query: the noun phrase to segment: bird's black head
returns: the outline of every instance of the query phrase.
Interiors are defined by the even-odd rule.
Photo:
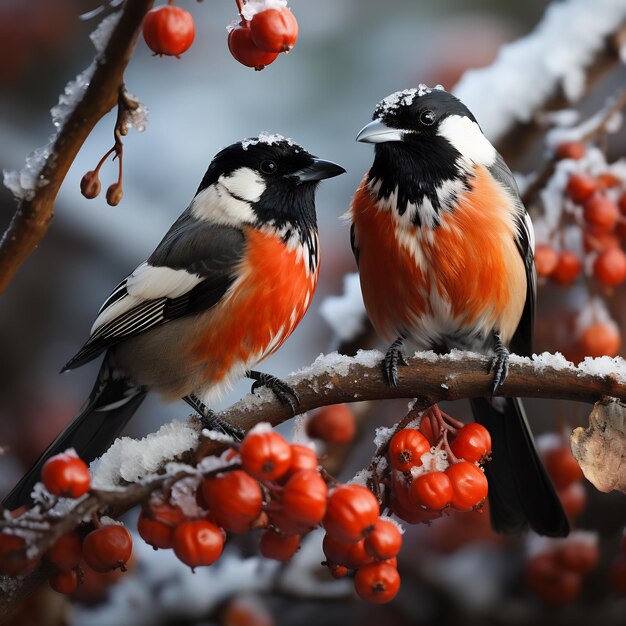
[[[394,93],[383,100],[376,106],[373,116],[373,121],[362,129],[357,137],[357,141],[376,144],[376,157],[369,174],[370,180],[380,181],[379,198],[388,198],[397,188],[397,208],[401,214],[405,212],[409,203],[418,207],[428,200],[436,215],[442,201],[442,191],[464,183],[472,171],[472,165],[476,163],[488,166],[494,163],[497,153],[483,134],[474,116],[458,98],[438,87],[432,89],[421,85],[417,88]],[[419,224],[420,216],[418,211],[414,220]]]
[[[337,164],[317,158],[291,140],[275,134],[261,133],[258,137],[250,138],[226,147],[215,156],[202,180],[192,204],[192,211],[198,218],[218,221],[235,226],[250,223],[260,225],[268,223],[279,229],[290,223],[302,228],[316,225],[314,193],[319,181],[338,175],[346,171]]]

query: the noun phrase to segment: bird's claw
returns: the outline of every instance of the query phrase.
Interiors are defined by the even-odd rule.
[[[250,372],[255,381],[251,388],[252,394],[261,387],[265,387],[271,390],[278,400],[285,406],[289,406],[295,416],[297,406],[300,404],[300,399],[295,389],[277,377],[267,374],[254,372]]]
[[[208,413],[200,413],[200,419],[203,429],[221,432],[232,438],[236,441],[242,441],[245,436],[245,431],[221,418],[217,414],[210,410]]]
[[[501,341],[499,336],[496,335],[496,342],[495,355],[491,362],[489,372],[495,372],[492,388],[492,393],[495,393],[499,387],[503,385],[509,373],[509,352]]]
[[[383,367],[388,384],[393,387],[398,387],[398,364],[405,366],[408,365],[403,343],[403,338],[398,338],[390,346],[385,355]]]

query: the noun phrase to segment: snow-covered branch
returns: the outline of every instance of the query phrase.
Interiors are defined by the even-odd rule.
[[[144,14],[153,5],[153,0],[127,0],[118,16],[112,15],[105,19],[92,38],[99,51],[91,65],[73,81],[69,83],[52,113],[57,131],[50,144],[32,153],[24,169],[20,172],[5,172],[5,183],[13,193],[18,203],[16,211],[9,226],[0,241],[0,293],[5,289],[23,262],[37,246],[45,235],[53,216],[54,203],[61,185],[80,148],[99,120],[117,104],[119,88],[123,81],[124,71],[133,53]],[[106,35],[109,27],[113,27],[107,40]]]
[[[202,436],[194,417],[190,422],[169,424],[140,441],[125,438],[118,441],[93,467],[92,483],[97,489],[78,502],[61,499],[46,513],[47,531],[31,544],[40,555],[62,535],[96,512],[116,516],[147,500],[151,492],[186,475],[204,475],[224,467],[224,459],[218,456],[227,444],[222,437]],[[422,407],[440,401],[489,395],[492,382],[488,357],[457,351],[442,356],[429,352],[419,353],[408,359],[409,365],[400,369],[398,388],[387,386],[381,366],[382,353],[375,351],[361,351],[354,357],[332,354],[319,357],[312,365],[286,378],[300,396],[299,413],[329,404],[370,400],[419,397]],[[506,396],[557,398],[592,402],[611,396],[626,402],[626,361],[620,358],[587,359],[576,367],[559,355],[545,353],[532,359],[512,356],[509,377],[497,395]],[[247,431],[262,420],[277,425],[292,417],[288,408],[280,404],[267,389],[248,395],[221,413],[221,417]],[[2,585],[6,592],[0,599],[0,617],[4,615],[31,591],[46,577],[46,569],[40,569],[22,580],[6,579]],[[25,520],[23,532],[38,535],[37,526]],[[7,524],[19,530],[20,518]]]

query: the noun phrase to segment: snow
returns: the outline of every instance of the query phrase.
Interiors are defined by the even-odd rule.
[[[342,341],[352,340],[363,331],[366,314],[361,291],[359,273],[345,274],[343,281],[343,294],[338,296],[327,296],[320,305],[319,312],[325,321]]]
[[[387,114],[392,113],[403,106],[411,106],[416,98],[430,93],[435,89],[443,89],[442,85],[438,85],[433,88],[429,88],[426,84],[420,83],[417,88],[413,88],[395,92],[391,94],[378,103],[374,112],[374,117],[383,117]]]
[[[357,472],[352,479],[348,480],[346,484],[351,484],[358,485],[363,487],[368,488],[368,482],[373,478],[370,469],[362,469]]]
[[[551,553],[567,545],[576,544],[584,544],[597,547],[599,542],[599,536],[596,531],[578,530],[573,530],[567,537],[561,538],[551,538],[537,535],[529,531],[526,542],[526,552],[528,557],[532,557],[539,554]]]
[[[241,145],[243,150],[247,150],[250,146],[261,144],[270,145],[275,145],[283,143],[296,148],[301,149],[298,145],[294,143],[292,139],[283,136],[277,133],[269,133],[265,131],[261,131],[257,137],[253,137],[242,140]]]
[[[123,12],[119,11],[109,15],[102,20],[97,27],[89,36],[94,46],[99,53],[103,52],[109,40],[111,35]]]
[[[386,444],[390,439],[393,435],[396,429],[397,424],[391,427],[387,427],[381,426],[376,428],[374,442],[375,447],[377,449]]]
[[[120,489],[120,481],[131,482],[136,482],[161,469],[165,463],[197,446],[199,439],[199,432],[195,424],[191,422],[181,422],[176,420],[162,426],[157,432],[148,435],[142,439],[135,439],[124,437],[117,439],[109,449],[99,458],[93,461],[90,467],[92,478],[92,489],[109,490]]]
[[[466,72],[454,89],[454,93],[472,110],[487,137],[494,143],[516,124],[529,122],[535,113],[562,88],[569,101],[576,101],[582,96],[585,88],[585,69],[605,45],[605,39],[626,17],[626,3],[621,0],[569,0],[549,5],[541,21],[532,33],[517,41],[503,47],[494,63],[487,67]]]
[[[243,6],[241,14],[244,19],[249,21],[256,14],[266,10],[273,9],[280,10],[287,6],[287,0],[250,0]]]

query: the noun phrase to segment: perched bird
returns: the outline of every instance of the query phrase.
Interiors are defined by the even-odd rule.
[[[390,384],[398,384],[398,365],[404,362],[404,343],[407,339],[419,348],[444,353],[456,348],[493,355],[494,391],[505,382],[508,371],[508,348],[520,355],[530,355],[535,301],[534,241],[532,224],[520,198],[512,173],[483,133],[471,112],[456,97],[440,88],[421,86],[390,95],[377,105],[372,120],[357,136],[357,141],[375,144],[375,161],[356,191],[350,211],[352,247],[357,261],[365,306],[376,331],[392,342],[383,364]],[[492,461],[486,465],[492,526],[499,532],[514,532],[528,526],[542,535],[559,536],[568,534],[568,522],[553,486],[539,458],[520,399],[480,398],[471,401],[475,419],[490,431],[493,446]]]
[[[294,405],[298,399],[290,387],[275,377],[250,369],[277,350],[297,326],[311,302],[318,276],[319,250],[314,194],[319,181],[345,172],[339,165],[315,157],[287,138],[265,133],[227,147],[214,157],[193,199],[150,256],[116,287],[99,311],[87,342],[63,369],[74,369],[106,352],[95,386],[81,412],[49,447],[2,503],[9,510],[27,502],[45,459],[72,446],[83,460],[90,461],[104,452],[139,407],[149,390],[157,392],[165,402],[183,399],[201,415],[207,425],[237,435],[237,429],[219,419],[205,404],[243,375],[256,381],[252,387],[268,386],[282,402]]]

